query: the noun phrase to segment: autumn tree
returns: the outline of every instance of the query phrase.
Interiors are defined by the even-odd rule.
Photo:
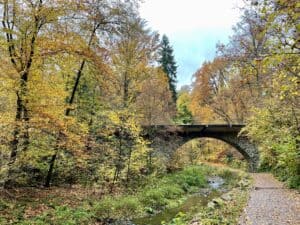
[[[261,151],[262,158],[261,163],[262,167],[273,170],[281,179],[286,180],[291,187],[299,187],[300,183],[299,170],[300,172],[299,149],[299,137],[300,133],[299,124],[300,113],[299,76],[299,39],[297,35],[299,28],[296,23],[297,13],[299,6],[296,1],[264,1],[256,5],[256,10],[260,12],[262,17],[267,20],[267,25],[264,29],[264,32],[268,32],[271,36],[273,41],[269,44],[270,48],[270,52],[261,62],[262,68],[270,74],[270,83],[265,89],[265,97],[263,100],[264,107],[254,107],[254,112],[248,121],[248,125],[245,129],[250,136],[262,146]]]
[[[35,82],[34,75],[37,74],[37,68],[42,65],[41,60],[45,60],[48,55],[46,53],[48,44],[45,40],[46,35],[51,28],[52,24],[56,23],[69,2],[66,1],[64,6],[60,1],[54,1],[51,3],[46,3],[43,1],[8,1],[1,1],[2,22],[1,43],[1,50],[3,54],[3,59],[9,63],[6,68],[2,66],[2,70],[9,70],[8,74],[9,80],[5,80],[5,84],[13,82],[14,84],[15,99],[16,103],[15,108],[15,115],[13,133],[10,143],[10,158],[8,166],[8,177],[11,177],[12,167],[16,160],[19,153],[28,151],[30,142],[30,131],[29,133],[30,121],[33,113],[32,96],[32,88]],[[9,181],[5,182],[8,186]]]
[[[1,5],[3,14],[2,19],[3,28],[1,35],[1,57],[7,64],[1,66],[1,72],[6,75],[1,77],[1,99],[6,90],[10,94],[0,101],[2,105],[6,100],[10,103],[1,111],[1,120],[4,127],[9,134],[13,130],[13,137],[7,136],[1,144],[5,150],[0,153],[7,162],[6,154],[2,154],[7,151],[8,142],[11,138],[10,147],[10,159],[9,168],[13,168],[18,155],[17,165],[28,174],[32,171],[37,174],[45,176],[45,163],[49,160],[49,166],[46,175],[46,187],[50,184],[57,155],[68,164],[77,165],[85,164],[86,156],[81,150],[90,149],[94,144],[94,136],[93,120],[100,119],[95,115],[104,104],[105,99],[103,93],[108,86],[107,78],[111,79],[112,69],[107,65],[111,63],[109,53],[113,48],[108,44],[112,39],[120,41],[120,30],[133,18],[137,17],[137,1],[104,1],[3,1]],[[11,170],[9,169],[8,178],[13,181]],[[11,117],[16,111],[16,118]],[[81,156],[77,157],[80,151]],[[17,175],[20,171],[15,171]]]
[[[163,71],[159,68],[149,67],[147,70],[147,77],[141,84],[141,89],[142,91],[137,98],[136,105],[138,111],[141,115],[141,120],[140,120],[143,125],[148,125],[167,124],[171,123],[171,118],[173,118],[175,111],[172,103],[172,94],[169,88],[168,80]]]
[[[177,114],[175,118],[175,122],[179,124],[192,124],[193,120],[193,116],[191,111],[190,109],[191,99],[190,92],[190,88],[188,87],[182,87],[178,94],[177,103]]]
[[[109,39],[110,46],[109,50],[110,68],[110,73],[104,80],[99,83],[101,89],[102,100],[106,103],[102,103],[104,112],[103,115],[99,115],[102,121],[98,121],[106,127],[100,126],[93,132],[103,133],[107,128],[111,127],[104,136],[108,135],[106,142],[111,148],[110,152],[112,165],[114,165],[112,180],[113,187],[117,183],[123,180],[125,175],[126,184],[130,181],[132,172],[137,171],[146,164],[147,149],[141,136],[141,123],[157,122],[162,119],[167,120],[169,111],[164,101],[170,101],[171,96],[165,74],[158,68],[154,67],[156,56],[156,50],[158,46],[158,35],[147,28],[144,21],[138,17],[131,17],[117,29],[121,35],[115,38]],[[161,112],[158,119],[158,111],[162,109],[167,113],[163,116]],[[154,103],[158,108],[152,108]],[[156,89],[153,91],[154,84]],[[115,134],[114,130],[119,131]]]
[[[71,32],[77,32],[77,38],[81,38],[82,42],[81,44],[84,49],[84,54],[78,60],[78,67],[75,74],[73,84],[67,86],[70,92],[69,96],[67,98],[68,105],[65,111],[65,116],[69,117],[73,108],[80,83],[84,74],[84,70],[88,67],[96,68],[98,72],[93,74],[95,76],[103,75],[108,73],[108,68],[104,65],[105,51],[105,46],[102,46],[100,36],[110,34],[116,34],[117,30],[121,25],[124,18],[135,16],[137,6],[135,1],[121,2],[115,1],[111,2],[107,1],[92,1],[79,1],[79,7],[75,8],[77,14],[81,16],[79,22],[80,31],[78,32],[76,24],[79,21],[74,20],[75,30]],[[45,183],[45,186],[49,186],[52,176],[54,166],[59,149],[58,147],[52,156],[49,163],[49,168]],[[59,143],[63,137],[58,138]],[[97,79],[102,79],[98,77]]]
[[[220,117],[228,123],[239,122],[247,122],[246,133],[255,141],[261,145],[261,166],[265,169],[270,169],[294,187],[299,186],[299,159],[298,155],[299,147],[299,66],[299,46],[297,20],[299,5],[294,1],[261,0],[263,1],[248,1],[242,11],[241,21],[235,26],[233,35],[227,45],[218,44],[218,56],[211,62],[205,63],[195,74],[195,81],[192,93],[192,110],[195,116],[199,117],[204,110],[211,110],[218,118],[211,118],[214,122]],[[220,81],[220,77],[226,78]]]
[[[227,66],[229,65],[227,60],[223,58],[215,58],[212,62],[208,62],[204,63],[202,67],[194,74],[195,80],[193,85],[192,98],[192,110],[195,112],[199,111],[202,115],[202,120],[205,120],[205,114],[200,112],[210,111],[214,114],[207,114],[211,117],[206,119],[213,121],[222,120],[229,124],[236,122],[243,122],[244,115],[246,110],[244,107],[244,100],[239,88],[236,92],[234,89],[234,81],[236,78],[233,71]]]

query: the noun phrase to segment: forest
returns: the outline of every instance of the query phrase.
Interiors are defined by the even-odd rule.
[[[215,49],[215,58],[202,64],[194,74],[192,85],[177,88],[177,66],[171,42],[168,37],[151,29],[139,14],[140,0],[0,0],[1,29],[0,34],[0,172],[0,224],[113,224],[117,220],[154,214],[165,208],[177,205],[176,200],[194,192],[195,188],[204,187],[208,177],[212,174],[228,179],[227,186],[246,183],[247,172],[234,173],[230,170],[210,167],[207,163],[224,164],[240,170],[246,170],[247,162],[234,148],[222,142],[210,139],[194,139],[173,152],[168,151],[168,145],[157,149],[152,146],[150,140],[146,138],[144,127],[154,125],[231,124],[246,124],[241,132],[259,147],[260,158],[259,171],[271,172],[288,186],[299,190],[300,183],[300,3],[295,0],[268,0],[246,1],[239,21],[234,27],[228,43],[218,43]],[[209,221],[204,220],[212,213],[202,213],[202,224],[234,224],[241,208],[234,210],[230,218],[217,216]],[[176,218],[158,224],[188,224],[189,217],[179,213]],[[241,189],[236,201],[245,202],[242,192],[247,190]],[[214,213],[230,215],[221,208]],[[237,206],[233,203],[229,209]],[[176,144],[171,140],[169,145]]]

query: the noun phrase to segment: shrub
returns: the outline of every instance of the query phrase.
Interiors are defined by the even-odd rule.
[[[54,209],[56,210],[49,211],[45,213],[42,215],[32,218],[29,220],[18,223],[16,224],[25,225],[29,225],[56,224],[72,225],[83,224],[89,224],[91,223],[91,219],[93,216],[93,214],[84,209],[80,208],[76,208],[74,209],[70,208],[67,206],[59,206]]]
[[[115,211],[121,216],[126,217],[124,218],[129,218],[139,213],[142,209],[143,208],[137,197],[133,196],[127,196],[116,200],[115,204]]]
[[[170,199],[174,199],[181,196],[184,192],[183,189],[178,186],[179,185],[173,184],[166,184],[162,186],[158,189],[161,189],[164,194],[165,198]]]
[[[166,206],[168,202],[165,196],[165,192],[163,189],[157,188],[155,189],[151,189],[145,190],[145,193],[141,193],[140,196],[141,202],[147,206],[149,206],[155,209],[160,209],[165,206]]]
[[[163,221],[162,224],[163,225],[186,225],[187,223],[187,216],[183,213],[181,212],[177,214],[175,218],[174,218],[168,223],[167,223]]]
[[[2,199],[0,199],[0,211],[4,210],[8,208],[9,208],[9,204],[5,201]]]
[[[201,187],[205,187],[207,182],[206,181],[205,177],[203,174],[203,172],[200,167],[190,167],[183,170],[183,171],[173,177],[173,182],[179,184],[185,191],[189,191],[190,187],[193,186]]]
[[[300,175],[296,175],[292,177],[291,177],[287,180],[288,186],[291,188],[300,189]]]
[[[115,204],[115,200],[111,197],[106,197],[99,202],[98,201],[94,207],[95,215],[99,218],[103,219],[106,218],[110,218],[112,215],[113,210],[114,212]]]

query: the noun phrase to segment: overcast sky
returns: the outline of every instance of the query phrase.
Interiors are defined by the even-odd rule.
[[[228,36],[232,34],[232,27],[238,20],[240,13],[237,6],[241,6],[243,0],[144,0],[141,6],[141,16],[148,21],[148,24],[152,29],[157,31],[161,34],[165,34],[169,37],[171,44],[174,48],[174,52],[178,67],[178,88],[183,85],[190,84],[193,73],[198,69],[205,60],[209,60],[213,58],[215,53],[215,47],[218,41],[225,43],[228,41]]]

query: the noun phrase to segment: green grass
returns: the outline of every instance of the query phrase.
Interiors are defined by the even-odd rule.
[[[129,219],[133,217],[141,217],[151,213],[155,213],[170,207],[176,206],[183,199],[187,196],[199,190],[199,189],[207,186],[207,177],[212,175],[217,174],[223,177],[231,183],[238,178],[233,173],[205,165],[188,167],[180,171],[160,177],[152,178],[148,179],[148,183],[139,188],[129,191],[125,194],[116,196],[106,196],[100,200],[96,198],[82,199],[75,204],[64,204],[65,200],[52,195],[51,199],[47,198],[42,199],[38,202],[31,201],[30,197],[26,197],[26,202],[18,202],[14,204],[1,200],[0,204],[0,208],[6,210],[6,216],[0,220],[0,224],[9,224],[8,221],[13,221],[14,224],[65,224],[69,225],[76,224],[93,224],[97,222],[108,218],[117,219]],[[29,209],[36,213],[30,215],[24,213]],[[43,210],[39,213],[39,206],[45,205]],[[182,221],[182,218],[173,220],[176,221]]]
[[[188,167],[181,171],[158,178],[153,179],[144,187],[131,196],[125,196],[109,197],[102,200],[94,205],[95,214],[100,218],[117,218],[115,219],[130,218],[133,216],[142,216],[149,211],[152,212],[162,210],[170,206],[174,206],[174,202],[178,202],[179,199],[192,192],[206,186],[207,182],[205,174],[207,170],[206,166],[196,166],[192,167]]]
[[[54,210],[50,210],[46,212],[43,214],[31,219],[18,222],[18,223],[15,224],[22,225],[34,225],[53,224],[76,225],[79,224],[88,224],[93,216],[93,213],[83,208],[77,208],[73,209],[69,207],[65,206],[56,206]]]

